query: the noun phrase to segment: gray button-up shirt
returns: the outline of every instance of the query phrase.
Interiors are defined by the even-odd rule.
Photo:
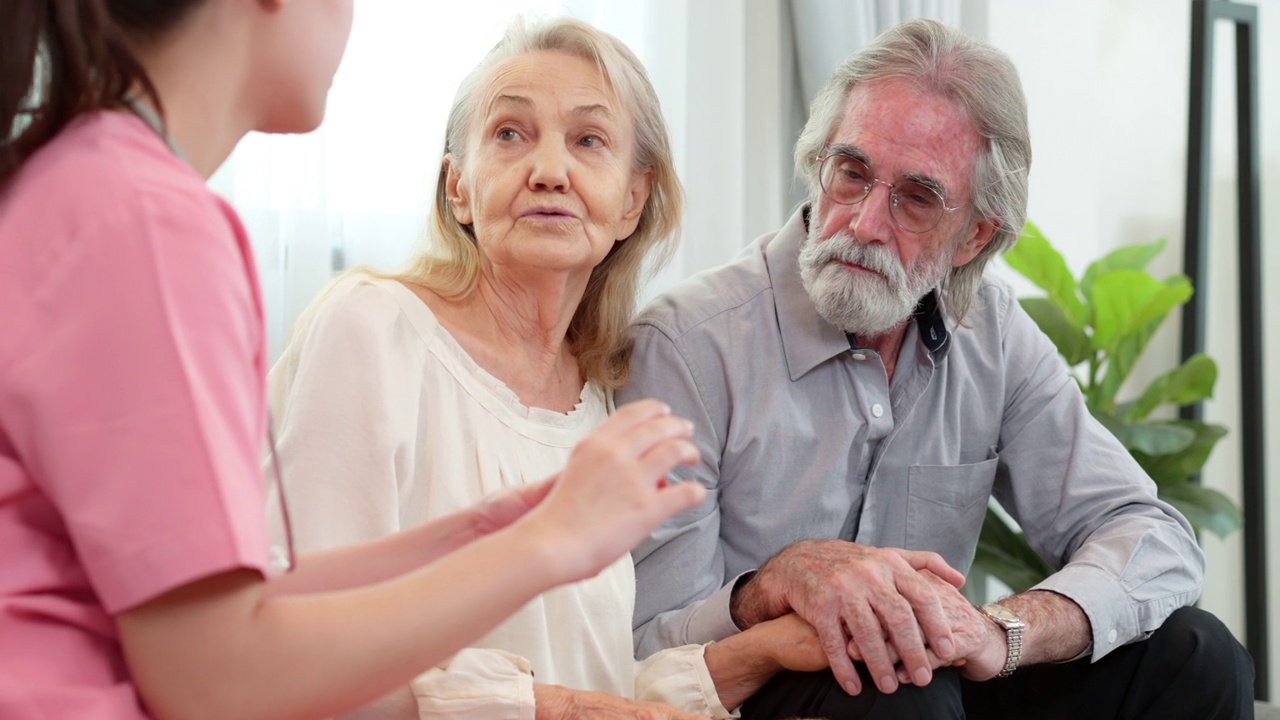
[[[1122,446],[1091,416],[1066,366],[1002,280],[985,278],[965,323],[949,332],[930,301],[923,304],[906,336],[891,384],[878,354],[852,346],[843,332],[820,317],[800,282],[797,255],[806,234],[802,209],[778,233],[757,240],[733,263],[695,276],[655,301],[636,323],[630,385],[618,393],[618,402],[656,396],[695,424],[701,463],[674,473],[707,486],[706,502],[666,522],[634,554],[637,582],[635,640],[640,657],[665,647],[716,640],[738,631],[729,616],[728,601],[734,580],[797,540],[844,537],[866,545],[935,551],[963,573],[970,568],[989,498],[994,495],[1024,529],[1032,545],[1058,572],[1037,587],[1064,594],[1080,605],[1092,623],[1094,660],[1121,645],[1147,636],[1172,612],[1198,598],[1205,562],[1187,521],[1156,496],[1155,486]]]

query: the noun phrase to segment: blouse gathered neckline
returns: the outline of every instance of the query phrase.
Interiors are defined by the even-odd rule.
[[[526,405],[510,387],[479,364],[462,346],[421,298],[398,280],[369,276],[360,279],[389,291],[428,350],[433,352],[463,386],[496,414],[506,414],[535,425],[557,428],[578,428],[584,423],[595,423],[600,420],[590,409],[593,399],[604,395],[609,406],[613,405],[604,388],[592,381],[585,381],[575,406],[567,412]],[[506,412],[501,413],[483,398],[481,393]]]

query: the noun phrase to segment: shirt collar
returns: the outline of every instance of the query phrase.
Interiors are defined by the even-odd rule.
[[[799,251],[807,235],[809,207],[805,205],[796,211],[765,249],[765,259],[773,292],[782,343],[791,379],[795,381],[822,363],[850,349],[852,341],[842,330],[828,322],[818,314],[801,281],[798,260]],[[914,312],[920,340],[937,360],[945,355],[951,343],[945,320],[934,290],[924,297]]]
[[[930,291],[918,304],[913,314],[918,327],[920,341],[937,360],[946,355],[950,347],[950,335],[936,290]]]

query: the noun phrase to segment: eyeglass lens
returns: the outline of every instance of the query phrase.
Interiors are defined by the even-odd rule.
[[[905,179],[891,185],[890,204],[891,215],[897,224],[904,229],[915,232],[925,232],[935,227],[946,209],[943,200],[933,189],[915,180]],[[851,205],[859,203],[867,197],[877,181],[868,166],[859,159],[834,153],[822,163],[820,179],[823,190],[832,200],[840,204]]]

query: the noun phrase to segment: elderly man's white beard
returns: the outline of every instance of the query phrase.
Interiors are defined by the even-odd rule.
[[[799,265],[803,286],[823,318],[848,333],[867,339],[879,337],[900,326],[908,320],[921,298],[936,287],[950,268],[949,242],[932,257],[923,258],[908,271],[904,269],[893,252],[884,245],[876,243],[862,244],[844,231],[824,241],[818,240],[818,225],[815,221],[811,226],[808,238],[799,255]],[[836,261],[854,264],[875,272],[878,276],[851,272]]]

